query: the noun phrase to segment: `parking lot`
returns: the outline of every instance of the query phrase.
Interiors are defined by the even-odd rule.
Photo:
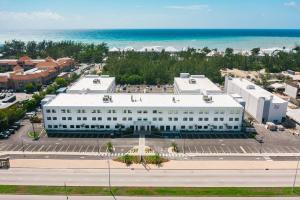
[[[156,152],[164,156],[170,156],[169,151],[168,150],[172,143],[176,143],[181,154],[211,154],[213,155],[218,154],[222,155],[227,154],[241,154],[264,153],[300,153],[300,136],[291,134],[289,130],[283,131],[278,131],[272,132],[264,128],[263,125],[254,125],[259,135],[255,138],[261,138],[263,142],[261,144],[257,139],[246,137],[246,134],[228,133],[219,134],[213,133],[201,133],[197,134],[193,133],[181,133],[170,135],[165,135],[162,137],[146,137],[146,146],[150,147]],[[0,140],[0,151],[37,152],[66,152],[83,153],[95,152],[106,153],[106,145],[108,142],[112,142],[114,149],[114,154],[111,156],[117,156],[122,155],[129,151],[132,147],[137,146],[139,141],[138,137],[134,138],[109,138],[108,135],[104,135],[98,138],[64,138],[48,137],[47,135],[43,134],[39,140],[35,141],[31,138],[28,137],[27,132],[31,130],[32,126],[28,121],[24,121],[22,126],[16,133],[6,140]],[[42,130],[42,124],[35,124],[35,130]]]

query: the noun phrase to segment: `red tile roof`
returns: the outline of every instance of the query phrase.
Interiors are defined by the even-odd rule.
[[[17,72],[18,71],[24,71],[24,70],[21,66],[17,65],[13,68],[13,71]]]
[[[0,76],[0,82],[3,83],[8,82],[8,77],[6,76]]]
[[[27,56],[23,56],[19,58],[18,62],[24,62],[30,60],[31,60],[31,58]]]

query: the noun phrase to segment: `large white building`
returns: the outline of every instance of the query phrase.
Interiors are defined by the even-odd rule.
[[[72,85],[68,88],[67,93],[113,93],[115,89],[115,79],[114,77],[110,77],[107,75],[100,75],[102,76],[94,75],[86,75]]]
[[[217,86],[210,80],[203,75],[191,75],[188,73],[180,73],[180,77],[175,77],[174,80],[174,93],[177,94],[198,94],[207,95],[220,94],[222,93],[221,89]]]
[[[136,131],[149,131],[158,129],[163,132],[194,131],[240,131],[242,122],[243,111],[243,107],[227,94],[209,96],[199,95],[182,95],[160,94],[77,94],[63,93],[51,98],[45,99],[43,106],[44,124],[47,132],[99,132],[109,130],[116,130],[130,128]]]
[[[245,109],[247,112],[259,122],[269,122],[280,123],[286,116],[288,102],[285,101],[251,82],[245,79],[238,78],[226,77],[225,80],[225,91],[229,94],[237,94],[241,96],[246,102]]]

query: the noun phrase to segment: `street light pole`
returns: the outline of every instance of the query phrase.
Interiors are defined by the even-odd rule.
[[[66,200],[70,199],[68,197],[68,196],[66,183],[64,183],[64,188],[65,190]]]
[[[25,150],[24,146],[23,137],[21,137],[21,143],[22,147],[23,157],[25,157]]]
[[[300,159],[299,161],[299,156],[298,158],[297,165],[294,177],[293,185],[292,190],[293,194],[294,192],[296,183],[298,171],[299,163]]]
[[[108,161],[107,159],[108,165],[108,175],[109,189],[111,194],[114,199],[116,199],[112,191],[111,186],[111,179],[110,164],[110,151],[108,154]]]

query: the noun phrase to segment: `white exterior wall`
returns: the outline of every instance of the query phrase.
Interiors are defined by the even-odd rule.
[[[297,98],[298,90],[299,89],[295,87],[288,84],[285,84],[285,91],[284,93],[289,96],[295,99]]]
[[[136,108],[96,107],[53,107],[46,104],[43,109],[45,128],[48,131],[62,130],[63,131],[83,131],[81,130],[90,131],[113,130],[117,130],[119,129],[114,127],[119,124],[124,125],[125,128],[136,125],[134,124],[139,122],[139,118],[145,123],[150,126],[154,126],[159,129],[163,125],[166,132],[166,126],[170,126],[170,132],[183,130],[196,131],[240,131],[242,122],[243,111],[243,107],[225,108],[188,108],[190,109],[182,108]],[[62,109],[69,110],[71,113],[62,113]],[[77,109],[85,110],[85,113],[78,113]],[[131,110],[133,113],[124,113],[124,110]],[[162,113],[153,114],[153,110],[157,110]],[[148,113],[137,113],[140,109],[142,112],[146,111]],[[90,126],[87,128],[82,127],[83,124]],[[91,125],[98,126],[100,127],[91,128]],[[66,121],[61,119],[66,116]],[[91,119],[96,116],[96,121]],[[81,117],[81,120],[77,120],[77,117]],[[53,120],[53,116],[58,119]],[[87,120],[82,120],[84,116]],[[97,120],[99,116],[102,120]],[[131,122],[127,119],[131,117]],[[153,118],[158,118],[155,122]],[[163,121],[158,121],[160,117]],[[70,128],[72,124],[75,128]],[[51,112],[55,109],[56,113]],[[107,120],[110,116],[111,121]],[[91,113],[95,110],[96,110],[96,113]],[[97,113],[97,111],[98,110],[102,113]],[[108,113],[110,109],[112,113]],[[114,116],[117,120],[113,120]],[[127,120],[123,120],[124,116]],[[168,120],[172,117],[172,121]],[[208,118],[207,122],[204,118]],[[224,121],[220,121],[222,117]],[[67,125],[64,129],[63,125]],[[174,118],[178,119],[176,122]],[[216,122],[214,118],[218,119]],[[102,128],[99,126],[105,126]],[[185,126],[184,130],[182,126]]]
[[[245,88],[242,84],[235,83],[234,81],[230,80],[226,76],[225,83],[225,90],[227,94],[232,94],[236,93],[243,97],[246,103],[245,108],[246,111],[259,122],[267,121],[279,123],[281,122],[283,117],[286,117],[287,106],[287,102],[282,100],[280,103],[275,102],[274,103],[272,98],[268,99],[267,100],[265,96],[259,96],[259,92],[258,95],[253,93],[255,93],[255,88],[254,90]],[[269,103],[270,104],[270,108],[264,108],[266,103],[267,104]],[[264,109],[265,109],[266,114],[265,112],[264,114]],[[259,87],[255,85],[256,88]],[[263,116],[266,115],[265,117]]]

